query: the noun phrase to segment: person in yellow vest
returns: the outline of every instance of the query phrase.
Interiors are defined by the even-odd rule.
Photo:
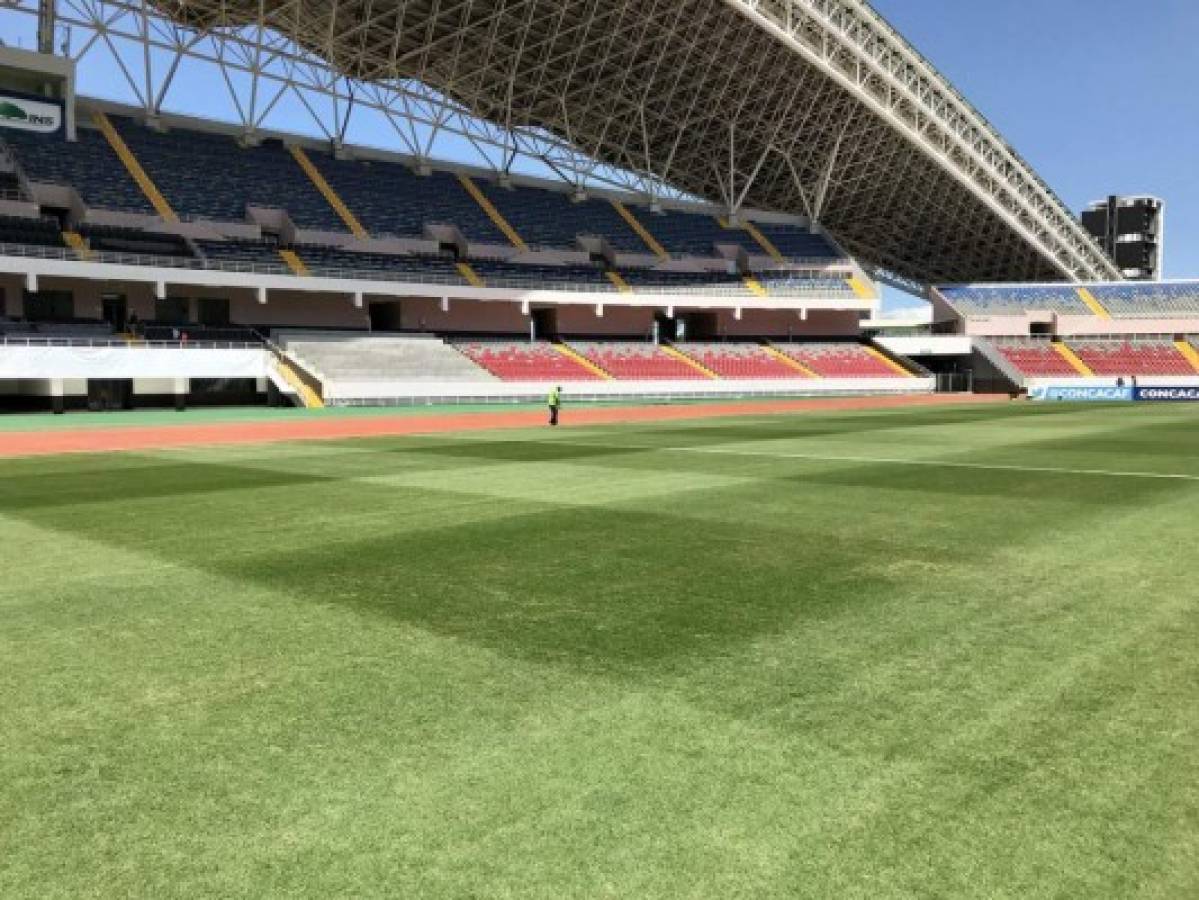
[[[549,411],[549,426],[555,426],[558,424],[559,412],[561,404],[561,386],[556,386],[550,389],[547,400]]]

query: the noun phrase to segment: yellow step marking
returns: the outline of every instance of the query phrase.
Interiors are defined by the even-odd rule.
[[[772,242],[768,239],[766,235],[759,230],[754,223],[747,220],[744,224],[744,228],[754,239],[770,257],[779,262],[786,262],[785,258]]]
[[[633,293],[632,288],[619,272],[612,270],[607,270],[606,274],[611,283],[615,286],[620,293]]]
[[[1065,360],[1081,375],[1089,377],[1093,377],[1094,373],[1073,350],[1063,343],[1055,340],[1051,345],[1058,353]]]
[[[622,202],[614,199],[610,201],[615,210],[638,235],[649,250],[654,254],[662,258],[668,258],[669,254],[647,229],[625,206]]]
[[[751,276],[746,276],[743,280],[750,292],[759,297],[766,297],[770,294],[765,287],[755,278]]]
[[[817,379],[822,378],[822,376],[805,366],[797,360],[773,346],[766,343],[763,348],[768,354],[774,357],[784,364],[798,371],[807,377]]]
[[[727,230],[743,230],[748,233],[763,250],[768,255],[778,262],[786,262],[784,257],[773,244],[756,226],[753,222],[746,220],[739,225],[734,225],[725,217],[719,216],[715,218],[721,227]]]
[[[321,397],[298,373],[290,360],[280,354],[275,357],[277,369],[283,377],[297,392],[306,408],[325,408],[325,403]]]
[[[551,345],[564,356],[572,360],[587,370],[604,380],[614,380],[612,375],[607,372],[595,363],[565,344],[556,342]]]
[[[872,300],[876,298],[866,283],[856,276],[852,276],[848,281],[850,287],[858,298],[868,300]]]
[[[89,261],[93,258],[90,249],[81,235],[74,231],[64,230],[61,235],[69,248],[73,250],[79,260],[85,261]]]
[[[909,371],[897,362],[888,357],[876,348],[865,345],[866,352],[880,361],[897,373],[905,377],[914,377],[913,373]]]
[[[277,253],[295,275],[305,277],[309,276],[310,272],[304,262],[295,251],[288,249],[279,249]]]
[[[293,157],[318,191],[326,200],[354,236],[361,239],[369,238],[369,234],[346,204],[300,146],[292,145],[288,148]]]
[[[1194,346],[1187,341],[1183,340],[1179,340],[1174,342],[1177,349],[1187,360],[1195,371],[1199,374],[1199,353]]]
[[[660,349],[667,354],[675,358],[701,373],[706,377],[710,379],[718,379],[721,377],[700,362],[674,347],[669,345],[661,344]]]
[[[92,114],[93,120],[125,167],[128,172],[157,213],[164,221],[179,222],[178,216],[107,117],[102,111],[96,110]]]
[[[527,251],[528,247],[516,231],[468,175],[460,173],[457,178],[464,188],[473,198],[495,225],[505,236],[513,246],[522,251]]]
[[[481,288],[486,287],[485,281],[468,262],[460,261],[456,263],[457,272],[473,287]]]
[[[1086,287],[1080,287],[1076,289],[1080,298],[1088,307],[1095,316],[1102,319],[1111,319],[1111,315]]]

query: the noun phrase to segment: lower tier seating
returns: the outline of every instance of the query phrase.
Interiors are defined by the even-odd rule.
[[[491,381],[492,376],[465,357],[452,345],[434,336],[316,335],[304,333],[289,336],[285,333],[279,336],[283,345],[301,359],[332,380],[369,381],[425,381],[448,382]]]
[[[1006,341],[996,344],[996,348],[1003,357],[1019,370],[1022,375],[1033,377],[1058,376],[1077,377],[1079,373],[1075,369],[1048,341]]]
[[[545,341],[530,342],[525,341],[479,340],[456,342],[457,348],[468,358],[491,374],[505,381],[589,381],[600,380],[600,376]]]
[[[27,245],[53,247],[61,247],[65,246],[59,225],[55,220],[47,218],[30,218],[14,216],[0,216],[0,244]]]
[[[702,379],[706,377],[703,372],[664,350],[661,346],[646,342],[572,342],[571,346],[580,354],[615,378],[623,380],[655,380]]]
[[[719,344],[697,343],[681,343],[674,346],[721,378],[742,379],[803,378],[802,373],[770,353],[762,345],[750,343],[731,343]]]
[[[107,225],[84,224],[79,227],[79,232],[86,240],[91,250],[100,253],[115,253],[128,255],[190,258],[194,255],[185,239],[177,235],[145,231],[141,229]]]
[[[884,361],[871,353],[864,345],[853,343],[813,343],[809,344],[779,344],[776,348],[821,377],[836,378],[893,378],[904,377]]]
[[[1192,376],[1199,374],[1170,340],[1134,340],[1130,341],[1068,341],[1069,346],[1095,375],[1116,376],[1145,375],[1179,375]]]

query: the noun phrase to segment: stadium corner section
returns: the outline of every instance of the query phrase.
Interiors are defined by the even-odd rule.
[[[69,427],[0,431],[0,457],[145,450],[181,447],[346,439],[544,427],[544,412],[539,408],[501,411],[433,412],[421,408],[407,413],[307,414],[298,410],[286,417],[151,425],[119,425],[78,428]],[[967,395],[925,394],[804,399],[566,408],[562,423],[567,427],[695,419],[930,406],[946,406],[1010,401],[1006,395]]]

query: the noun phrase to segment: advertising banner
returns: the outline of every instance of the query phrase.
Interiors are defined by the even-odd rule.
[[[1199,387],[1193,386],[1151,386],[1141,387],[1134,388],[1136,401],[1153,402],[1199,402]]]
[[[12,94],[0,93],[0,128],[21,130],[45,134],[54,134],[59,132],[63,124],[63,107],[61,103],[42,99],[37,100]]]
[[[1046,401],[1089,402],[1131,402],[1134,398],[1134,389],[1130,387],[1104,386],[1036,386],[1029,389],[1029,398],[1033,400]]]

